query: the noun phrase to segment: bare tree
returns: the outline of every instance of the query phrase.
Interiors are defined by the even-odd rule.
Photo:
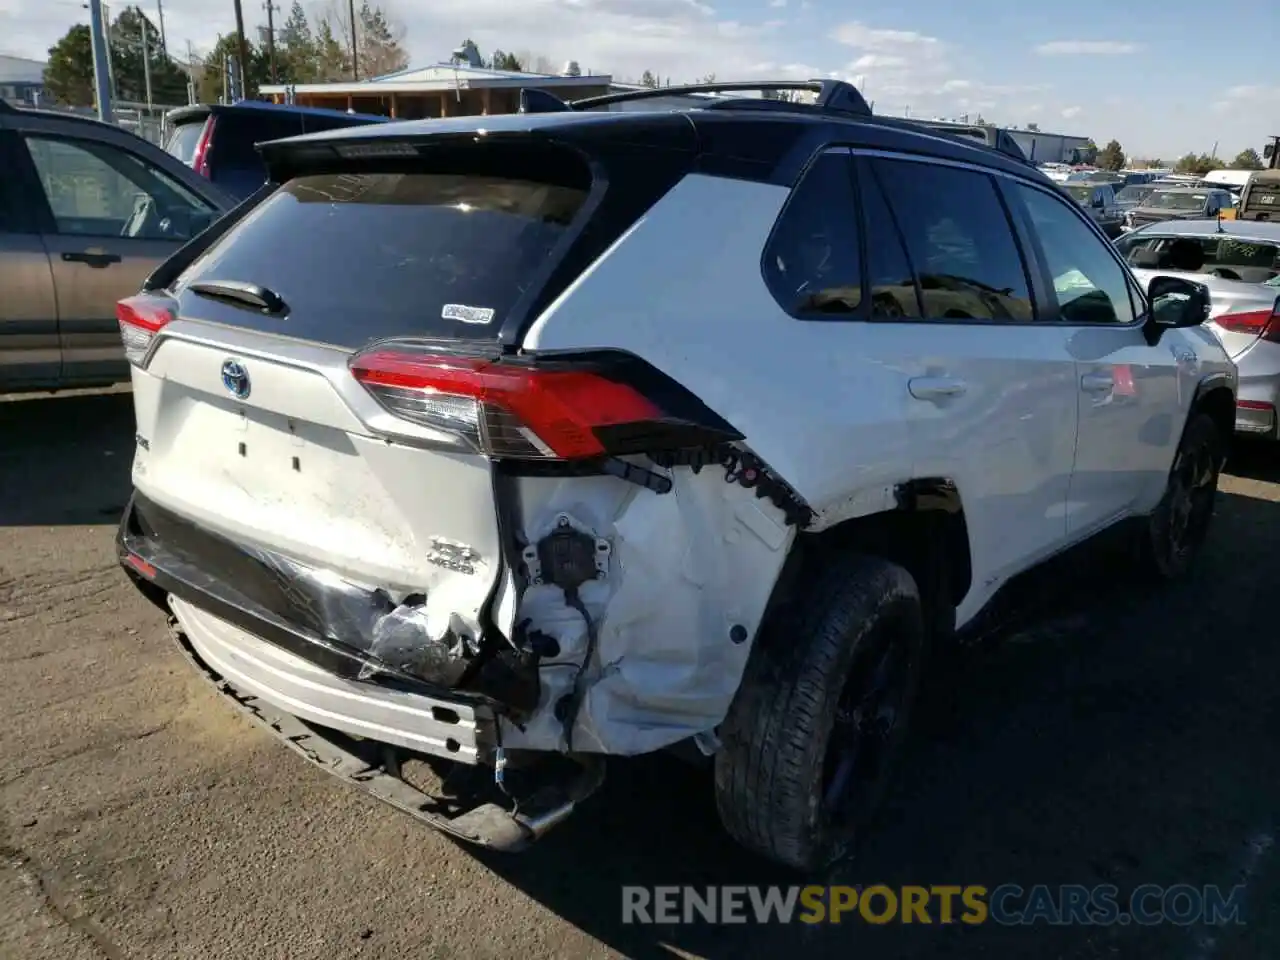
[[[516,53],[516,57],[526,70],[534,74],[555,75],[559,74],[562,64],[558,64],[546,55],[523,49]]]
[[[372,3],[367,0],[361,0],[356,7],[356,60],[360,78],[367,79],[402,69],[408,65],[408,58],[401,45],[408,31],[387,0]],[[331,35],[344,46],[349,58],[352,32],[348,0],[325,0],[312,8],[312,20],[318,24],[327,23]]]

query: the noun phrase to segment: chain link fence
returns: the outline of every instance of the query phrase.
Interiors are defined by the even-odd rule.
[[[165,114],[170,110],[174,109],[179,105],[169,105],[129,103],[118,102],[112,105],[113,123],[140,136],[158,146],[162,146],[169,132],[165,120]],[[97,114],[95,108],[83,107],[71,107],[42,104],[40,108],[55,111],[96,118]]]

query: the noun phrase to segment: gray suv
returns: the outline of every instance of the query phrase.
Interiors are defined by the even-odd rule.
[[[1082,206],[1109,238],[1116,239],[1122,234],[1122,213],[1116,201],[1115,184],[1111,182],[1087,181],[1085,182],[1069,182],[1061,186],[1064,191]]]
[[[155,267],[234,205],[232,198],[156,146],[121,128],[69,113],[13,108],[0,101],[0,330],[0,392],[96,386],[129,379],[115,311],[116,301],[136,292]]]

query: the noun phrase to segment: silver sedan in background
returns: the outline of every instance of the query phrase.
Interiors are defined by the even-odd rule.
[[[1219,338],[1239,369],[1236,421],[1236,433],[1272,440],[1280,439],[1280,303],[1280,222],[1252,221],[1220,221],[1214,219],[1175,221],[1153,224],[1124,235],[1116,244],[1144,286],[1156,275],[1182,276],[1209,286],[1212,304],[1210,327]]]

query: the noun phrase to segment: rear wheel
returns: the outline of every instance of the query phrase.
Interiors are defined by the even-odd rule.
[[[832,560],[801,602],[802,609],[792,622],[775,622],[761,639],[721,732],[722,748],[716,755],[715,779],[718,810],[728,832],[750,849],[801,871],[822,868],[844,855],[875,811],[900,748],[921,676],[926,634],[919,591],[908,571],[875,557],[848,556]]]
[[[1186,427],[1171,469],[1165,493],[1157,507],[1140,530],[1138,548],[1143,572],[1160,579],[1170,580],[1183,575],[1190,567],[1206,539],[1212,517],[1220,472],[1224,459],[1225,445],[1220,432],[1211,418],[1204,414],[1193,414]]]

